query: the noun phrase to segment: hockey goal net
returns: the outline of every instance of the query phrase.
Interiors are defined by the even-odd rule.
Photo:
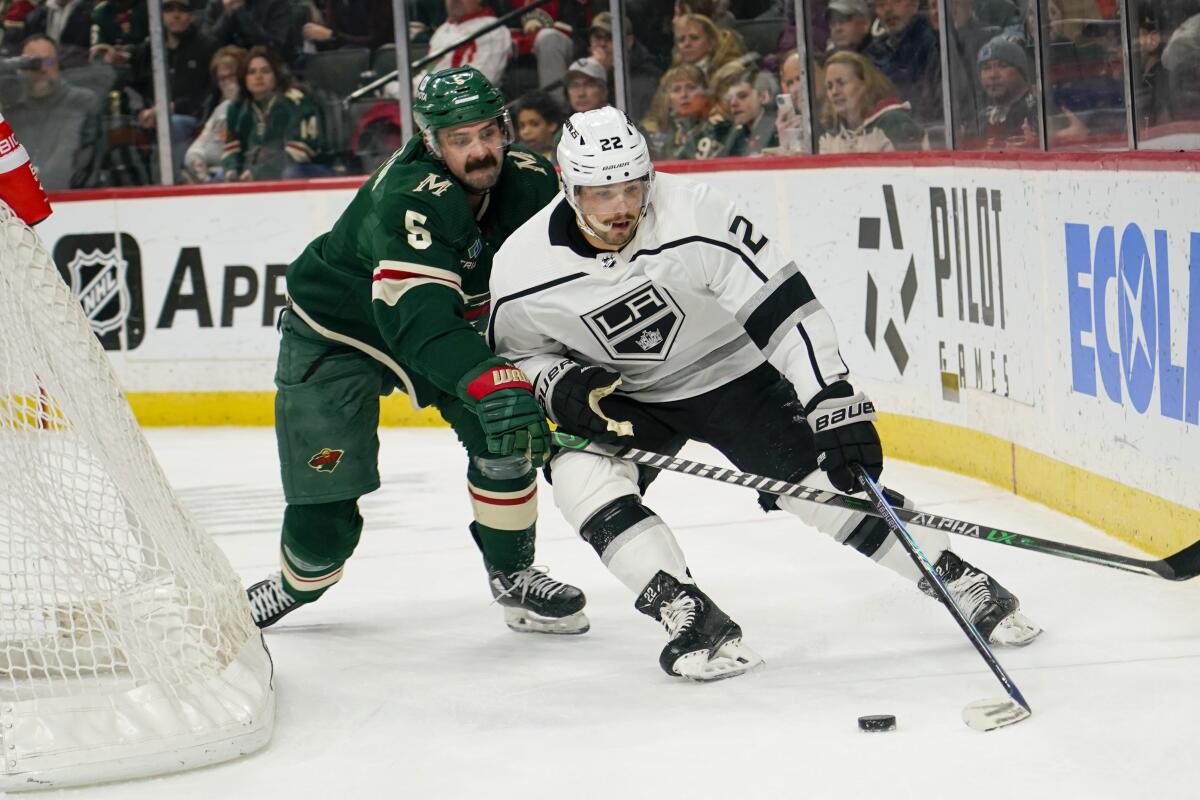
[[[0,202],[0,744],[0,791],[81,784],[167,772],[228,759],[260,748],[270,737],[274,713],[271,662],[249,612],[240,582],[222,552],[185,511],[166,480],[118,386],[116,377],[86,318],[33,231]]]

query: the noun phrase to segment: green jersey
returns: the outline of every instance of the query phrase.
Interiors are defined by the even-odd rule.
[[[669,145],[667,157],[677,159],[708,159],[722,155],[722,143],[728,138],[734,125],[718,111],[714,111],[707,120],[696,120],[680,118],[675,119],[675,125],[672,140]]]
[[[515,144],[508,149],[498,182],[486,196],[478,212],[472,215],[464,190],[441,161],[433,157],[417,135],[370,176],[330,231],[314,240],[287,269],[287,289],[295,312],[323,336],[351,345],[373,356],[393,370],[417,407],[431,404],[439,391],[454,396],[459,379],[493,355],[481,335],[490,309],[488,287],[493,256],[510,234],[553,199],[558,190],[557,175],[548,160]]]
[[[239,174],[248,169],[255,180],[279,179],[290,164],[308,164],[321,153],[323,146],[319,112],[312,99],[299,90],[293,88],[272,96],[264,106],[249,98],[230,105],[226,118],[226,139],[222,162],[223,169]]]

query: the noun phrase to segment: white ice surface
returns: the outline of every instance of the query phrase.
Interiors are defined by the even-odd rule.
[[[587,591],[592,630],[579,638],[510,633],[490,597],[477,551],[469,536],[463,458],[448,429],[383,430],[382,489],[362,502],[367,530],[342,582],[315,605],[299,610],[266,634],[276,665],[278,709],[275,737],[267,749],[243,760],[176,776],[55,793],[57,799],[226,798],[679,798],[1199,798],[1200,772],[1195,724],[1200,718],[1200,581],[1178,584],[952,536],[955,549],[1019,594],[1024,608],[1047,632],[1028,649],[996,651],[1034,709],[1031,720],[987,735],[968,729],[959,718],[965,703],[1004,692],[943,608],[891,574],[781,513],[762,514],[751,491],[667,473],[650,490],[647,502],[674,526],[700,586],[743,626],[747,640],[767,661],[757,673],[703,686],[669,678],[657,666],[663,630],[633,610],[632,597],[567,528],[543,490],[538,562]],[[248,582],[274,570],[282,505],[272,431],[263,429],[151,430],[150,439],[173,484]],[[884,482],[912,496],[920,507],[1053,539],[1130,553],[1123,545],[1073,520],[995,488],[939,471],[891,461]],[[858,715],[895,713],[899,730],[881,735],[858,732]],[[693,458],[719,460],[711,450],[688,449]]]

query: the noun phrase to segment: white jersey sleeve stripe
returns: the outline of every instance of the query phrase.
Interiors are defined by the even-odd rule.
[[[457,285],[438,279],[418,277],[400,278],[382,278],[378,277],[373,281],[372,290],[372,299],[381,301],[390,306],[395,306],[406,292],[420,285],[436,285],[451,289],[463,298],[463,293]]]
[[[818,301],[814,300],[793,311],[790,316],[783,320],[771,336],[768,342],[761,349],[765,357],[769,359],[778,348],[787,334],[802,325],[804,321],[813,315],[823,310],[823,308]]]
[[[735,314],[737,321],[744,327],[751,315],[771,297],[779,288],[782,284],[793,276],[799,273],[799,269],[795,261],[791,261],[769,278],[765,284],[755,292]]]
[[[375,280],[394,278],[404,278],[412,276],[422,276],[447,282],[459,287],[463,284],[460,275],[453,271],[422,264],[390,260],[381,260],[375,269],[373,276]]]
[[[765,348],[785,320],[789,319],[796,311],[817,300],[803,275],[796,269],[788,276],[744,318],[743,326],[760,349]],[[746,304],[738,311],[739,318],[748,309]]]

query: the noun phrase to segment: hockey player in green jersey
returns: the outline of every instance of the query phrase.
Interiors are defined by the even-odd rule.
[[[381,485],[377,466],[379,397],[399,387],[416,407],[434,405],[452,427],[468,455],[467,480],[474,516],[471,533],[482,553],[492,592],[513,630],[581,634],[588,629],[583,593],[533,566],[538,469],[549,459],[549,431],[527,377],[508,361],[495,357],[480,334],[489,314],[488,287],[493,255],[505,239],[558,193],[555,169],[544,158],[512,144],[512,128],[500,93],[473,67],[440,71],[423,79],[415,93],[414,114],[422,131],[371,175],[329,232],[313,240],[287,270],[288,305],[280,324],[282,336],[277,368],[276,425],[286,506],[281,537],[282,571],[250,587],[248,595],[256,624],[266,628],[300,605],[314,601],[339,580],[363,528],[356,499]]]

